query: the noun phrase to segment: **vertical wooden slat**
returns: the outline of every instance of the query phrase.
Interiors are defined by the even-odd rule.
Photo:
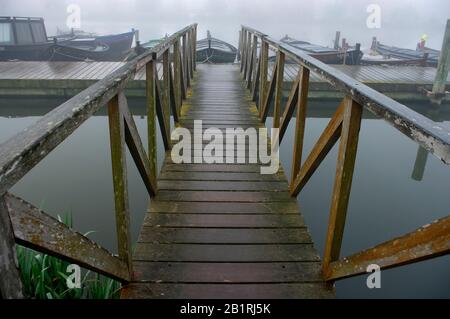
[[[184,34],[182,38],[183,54],[183,71],[184,81],[184,85],[185,95],[187,92],[187,88],[188,88],[190,84],[188,66],[188,49],[187,38],[187,34]]]
[[[257,49],[257,45],[258,39],[256,35],[254,37],[253,35],[253,40],[251,48],[250,67],[248,72],[247,81],[247,87],[249,90],[252,86],[252,82],[254,81],[255,77],[256,61]]]
[[[283,88],[284,73],[285,55],[283,52],[279,51],[277,53],[277,62],[275,90],[274,111],[273,128],[279,128],[280,120],[280,115],[282,98]]]
[[[176,94],[174,86],[174,78],[171,63],[169,66],[169,92],[170,110],[171,108],[173,119],[174,117],[174,122],[178,124],[179,123],[178,110],[176,103],[176,98],[175,94]]]
[[[242,30],[240,30],[239,33],[238,51],[237,61],[240,62],[241,72],[242,70],[241,53],[242,47]]]
[[[260,58],[261,62],[260,65],[261,69],[260,73],[259,94],[259,101],[258,105],[259,111],[260,116],[261,116],[262,108],[263,105],[265,100],[267,84],[268,72],[268,61],[269,45],[263,38],[261,41]]]
[[[247,31],[247,36],[245,52],[246,56],[245,58],[246,60],[244,71],[244,78],[246,81],[250,67],[251,55],[251,33]]]
[[[109,125],[113,180],[116,217],[116,221],[118,248],[119,258],[127,263],[130,274],[132,274],[132,253],[130,227],[129,205],[128,200],[127,177],[125,146],[125,135],[124,120],[119,103],[119,97],[117,94],[108,104]]]
[[[197,52],[197,26],[195,26],[193,32],[193,71],[196,71]]]
[[[340,141],[337,163],[336,174],[332,198],[326,243],[323,263],[325,273],[330,263],[339,259],[340,252],[345,224],[347,210],[350,194],[356,156],[362,112],[362,106],[356,102],[350,97],[346,97]]]
[[[244,29],[242,29],[242,37],[241,56],[241,73],[245,73],[246,61],[246,56],[247,38],[247,31]]]
[[[194,52],[195,48],[194,39],[194,33],[192,29],[190,32],[189,30],[189,39],[190,45],[189,43],[190,55],[190,75],[191,79],[193,78],[194,68],[194,63],[195,65],[194,58]]]
[[[259,88],[260,78],[261,65],[260,67],[261,61],[259,58],[256,66],[255,67],[255,73],[253,78],[252,89],[251,94],[252,92],[252,101],[254,101],[258,105],[257,98]]]
[[[170,95],[170,73],[169,75],[170,69],[170,59],[169,61],[170,53],[168,48],[163,54],[163,82],[162,86],[163,96],[163,110],[165,123],[165,127],[169,136],[170,136],[170,114],[171,114],[170,110],[171,106]]]
[[[179,40],[177,40],[174,44],[173,62],[174,76],[174,83],[173,81],[174,90],[175,104],[177,112],[176,112],[178,116],[180,111],[181,105],[181,76],[180,55],[180,47]]]
[[[301,76],[300,81],[298,87],[297,110],[296,115],[296,123],[294,139],[294,147],[292,164],[291,175],[291,186],[292,186],[299,171],[301,166],[305,127],[306,120],[307,102],[308,95],[309,77],[310,71],[306,68],[301,66]]]
[[[450,67],[450,19],[448,19],[447,22],[443,40],[442,47],[440,55],[436,72],[436,76],[433,84],[432,93],[436,95],[444,95],[446,91],[446,87],[447,79],[449,73]]]
[[[1,276],[0,281],[0,295],[1,299],[15,299],[24,298],[24,291],[18,264],[13,228],[11,222],[11,221],[4,196],[0,196],[0,201],[0,272]]]
[[[156,127],[155,119],[156,113],[156,105],[155,82],[155,78],[157,77],[156,70],[156,63],[157,57],[156,53],[152,53],[152,59],[146,66],[146,84],[147,118],[148,142],[148,148],[151,178],[156,186],[157,168],[157,150]]]

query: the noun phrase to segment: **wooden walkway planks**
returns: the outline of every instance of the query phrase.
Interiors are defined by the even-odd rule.
[[[122,289],[122,298],[334,298],[334,290],[322,280],[320,260],[299,210],[296,200],[289,196],[287,180],[282,169],[276,175],[261,175],[259,164],[174,164],[167,155],[159,180],[159,193],[151,202],[145,218],[133,258],[134,276],[133,282]],[[256,109],[240,80],[239,67],[234,65],[200,65],[188,100],[184,103],[180,126],[191,127],[193,119],[207,119],[207,125],[223,127],[250,125],[256,128],[261,126],[256,114]]]

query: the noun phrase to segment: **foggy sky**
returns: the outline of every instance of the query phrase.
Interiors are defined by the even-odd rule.
[[[67,6],[73,3],[81,6],[82,30],[105,34],[130,31],[132,28],[139,29],[142,42],[172,33],[193,22],[199,23],[198,38],[206,37],[206,30],[210,30],[213,36],[237,45],[239,28],[241,24],[252,26],[276,38],[280,38],[286,34],[299,39],[323,45],[331,45],[336,31],[340,31],[350,44],[360,42],[365,47],[370,46],[371,38],[376,35],[382,43],[405,47],[414,48],[422,34],[428,34],[428,46],[440,49],[446,21],[450,16],[450,0],[318,0],[229,0],[0,0],[0,16],[36,16],[45,18],[48,35],[56,34],[56,27],[65,28],[67,15]],[[366,27],[367,7],[371,3],[379,4],[381,8],[381,29],[370,29]]]

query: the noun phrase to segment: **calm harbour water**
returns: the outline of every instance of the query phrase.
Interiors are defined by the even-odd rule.
[[[450,182],[450,168],[431,155],[426,156],[414,142],[383,121],[367,115],[362,122],[357,159],[342,251],[342,255],[348,255],[401,235],[449,214],[450,206],[449,186]],[[109,143],[108,121],[104,107],[98,114],[87,121],[13,188],[12,192],[55,216],[70,212],[73,217],[75,229],[81,232],[96,231],[89,237],[113,252],[116,248],[112,182]],[[371,290],[366,287],[366,275],[337,282],[337,296],[343,298],[392,298],[450,298],[450,255],[382,272],[382,288]],[[336,160],[337,146],[335,146],[299,196],[299,205],[309,227],[318,251],[323,252]],[[0,144],[34,122],[62,101],[54,100],[0,99]],[[129,198],[131,211],[133,240],[135,243],[148,203],[148,194],[128,153]],[[309,152],[329,120],[339,101],[315,102],[310,103],[306,129],[304,159]],[[141,136],[146,146],[146,119],[143,99],[128,100]],[[450,109],[448,105],[437,111],[428,105],[412,105],[415,109],[446,126],[450,126]],[[293,139],[293,121],[281,146],[281,158],[286,174],[290,176]],[[163,147],[159,136],[158,155],[160,165],[163,159]],[[419,158],[413,178],[416,157]]]

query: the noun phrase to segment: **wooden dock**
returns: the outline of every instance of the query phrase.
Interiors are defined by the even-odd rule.
[[[22,64],[18,72],[16,63],[2,64],[0,86],[4,92],[27,96],[68,93],[76,85],[88,88],[44,115],[35,123],[0,145],[0,243],[0,274],[0,295],[4,298],[23,298],[25,290],[17,263],[16,243],[121,281],[123,298],[334,298],[334,281],[367,274],[367,267],[376,264],[382,270],[450,254],[450,216],[445,216],[422,227],[347,256],[341,254],[363,111],[366,110],[389,124],[446,164],[450,164],[450,131],[445,127],[358,81],[336,68],[322,63],[299,50],[284,44],[257,30],[243,26],[239,38],[240,65],[196,65],[197,24],[192,24],[167,37],[164,41],[125,65],[99,64],[91,71],[92,64]],[[108,116],[117,244],[117,254],[110,252],[10,191],[18,182],[85,122],[106,106]],[[274,113],[272,127],[279,129],[279,142],[283,142],[289,123],[295,120],[295,130],[291,139],[293,151],[290,185],[281,169],[277,174],[262,175],[260,169],[265,166],[246,153],[230,156],[245,162],[228,161],[214,164],[206,161],[178,164],[170,154],[179,146],[171,144],[171,115],[183,134],[191,133],[196,120],[203,120],[203,128],[261,128],[265,124],[272,108]],[[321,261],[298,208],[296,199],[336,143],[339,143],[325,246]],[[330,85],[344,97],[308,155],[302,161],[306,115],[315,83]],[[127,148],[151,200],[136,248],[132,245],[127,175]],[[148,149],[144,147],[125,94],[134,87],[145,92]],[[157,122],[166,153],[162,172],[157,172]],[[300,66],[294,80],[286,78],[285,57],[293,56]],[[253,149],[262,143],[241,140],[233,145],[234,151],[247,147]],[[276,54],[276,65],[268,64],[270,47]],[[426,79],[426,68],[414,69]],[[283,101],[285,86],[293,88]],[[204,141],[195,140],[193,148],[204,145]],[[320,74],[323,82],[314,82],[315,74]],[[49,87],[59,86],[55,92],[49,93]],[[17,71],[17,80],[8,79]],[[419,81],[412,79],[412,89]],[[199,159],[195,152],[189,158]],[[395,72],[390,80],[398,79]]]
[[[133,258],[134,278],[132,283],[123,289],[122,297],[129,298],[327,298],[335,296],[331,287],[323,282],[320,260],[297,205],[297,200],[290,196],[287,180],[282,170],[276,175],[261,175],[259,164],[173,164],[168,154],[159,179],[159,192],[151,201],[150,210],[146,215]],[[200,65],[198,69],[191,96],[184,104],[185,111],[180,121],[181,126],[191,128],[193,119],[201,119],[211,127],[261,126],[255,106],[245,88],[239,74],[239,66]]]
[[[72,96],[77,94],[99,80],[125,64],[121,62],[0,62],[0,96]],[[399,66],[368,66],[334,65],[333,67],[353,78],[393,98],[400,100],[427,100],[424,89],[431,90],[437,69],[431,67]],[[317,74],[312,72],[310,82],[310,98],[329,98],[334,99],[343,97],[341,93]],[[145,70],[140,70],[128,84],[127,96],[145,97]],[[285,67],[283,86],[287,94],[300,66],[288,63]],[[268,63],[269,75],[273,68],[273,63]],[[161,64],[158,64],[158,73],[162,72]],[[447,82],[450,87],[450,75]]]

